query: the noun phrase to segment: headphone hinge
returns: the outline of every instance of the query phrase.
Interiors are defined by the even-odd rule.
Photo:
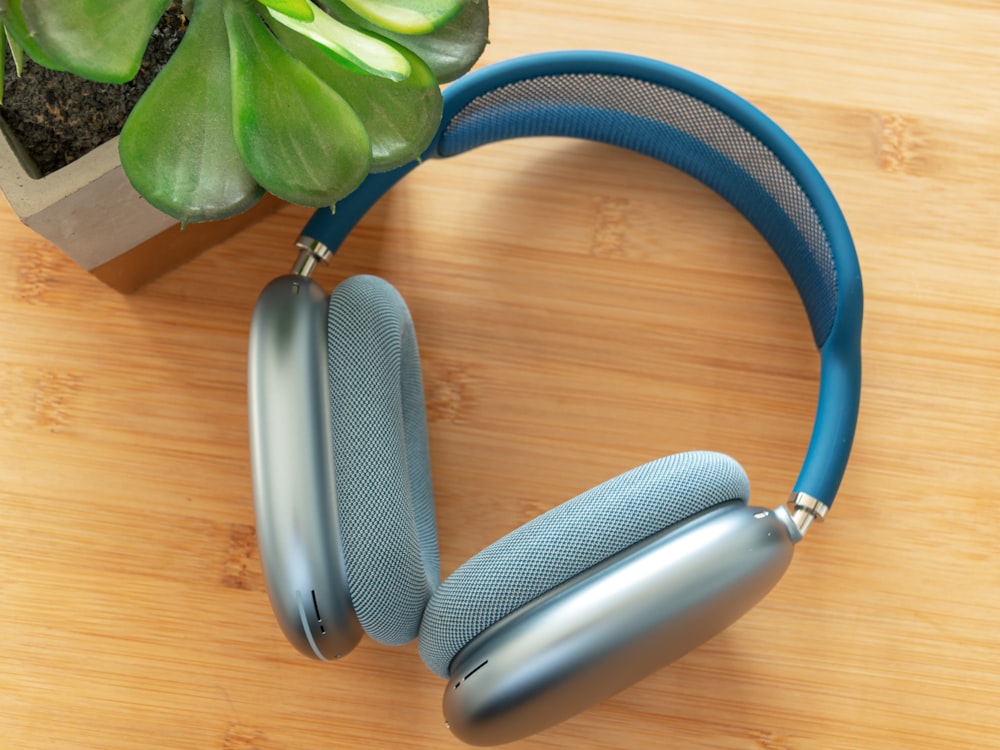
[[[825,503],[803,492],[794,492],[788,499],[787,504],[791,510],[792,520],[803,536],[814,520],[823,521],[829,509]]]
[[[321,262],[325,263],[333,253],[328,246],[320,241],[302,234],[295,243],[295,247],[299,249],[299,254],[290,273],[298,276],[309,277],[317,264]]]

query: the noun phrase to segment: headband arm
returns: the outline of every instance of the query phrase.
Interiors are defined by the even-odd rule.
[[[317,243],[317,256],[327,257],[337,252],[341,245],[372,206],[379,200],[399,181],[417,166],[420,162],[414,161],[399,168],[386,172],[369,175],[359,187],[333,207],[318,209],[306,223],[296,244],[300,248],[304,249]]]
[[[804,304],[822,360],[816,418],[809,447],[793,491],[817,499],[824,508],[832,505],[847,464],[857,419],[861,379],[860,348],[862,297],[860,270],[848,228],[831,191],[807,156],[777,125],[745,100],[700,76],[666,64],[625,55],[587,52],[548,54],[494,65],[460,79],[446,90],[443,125],[424,157],[448,157],[491,142],[520,137],[550,135],[575,137],[613,144],[652,156],[695,177],[725,198],[765,237],[788,271]],[[302,232],[334,251],[370,207],[420,162],[414,162],[393,171],[371,176],[335,210],[319,209]]]

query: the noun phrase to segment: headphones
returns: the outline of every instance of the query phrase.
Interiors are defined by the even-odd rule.
[[[308,277],[316,262],[335,250],[369,208],[419,162],[370,177],[335,210],[318,210],[303,231],[296,270],[265,287],[254,310],[249,347],[249,406],[255,514],[263,570],[272,607],[285,635],[302,653],[325,661],[351,652],[364,633],[385,644],[402,644],[418,637],[420,654],[431,671],[446,679],[443,706],[446,723],[458,738],[476,746],[506,743],[552,726],[637,681],[722,631],[759,601],[780,579],[807,527],[831,507],[849,457],[859,408],[862,289],[859,265],[846,222],[829,188],[805,154],[780,128],[747,101],[701,77],[661,62],[616,53],[563,52],[518,58],[471,73],[445,89],[442,125],[422,160],[454,156],[481,145],[510,138],[551,135],[605,142],[651,156],[688,173],[719,193],[750,221],[780,258],[801,296],[821,359],[820,390],[811,441],[788,503],[773,510],[749,507],[749,480],[735,460],[717,453],[693,452],[662,458],[632,469],[543,514],[484,549],[441,583],[422,383],[414,328],[404,302],[390,284],[372,276],[349,277],[329,295]]]

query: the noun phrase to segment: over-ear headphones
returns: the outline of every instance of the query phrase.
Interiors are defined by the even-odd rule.
[[[340,658],[366,633],[383,643],[400,644],[418,637],[421,656],[432,671],[447,679],[443,713],[454,735],[474,745],[513,741],[557,723],[649,674],[723,630],[762,598],[782,575],[803,532],[832,505],[848,461],[860,401],[861,274],[849,231],[833,195],[810,160],[780,128],[749,103],[708,80],[664,63],[613,53],[573,52],[531,56],[491,66],[464,77],[446,90],[443,123],[424,159],[454,156],[485,143],[525,136],[558,135],[601,141],[646,154],[689,173],[722,195],[756,227],[783,262],[803,301],[821,360],[820,391],[811,441],[788,503],[773,510],[748,507],[749,481],[737,461],[717,453],[695,452],[659,459],[616,477],[547,512],[486,548],[440,583],[422,380],[413,325],[403,300],[390,285],[372,276],[349,277],[328,296],[308,275],[316,260],[335,250],[377,199],[417,164],[372,176],[335,211],[319,210],[304,229],[296,271],[267,285],[254,311],[249,354],[249,403],[257,533],[269,598],[284,633],[301,652],[322,659]]]

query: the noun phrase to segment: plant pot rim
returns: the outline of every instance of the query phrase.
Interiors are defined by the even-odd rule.
[[[14,211],[20,216],[29,216],[45,208],[54,201],[63,199],[98,179],[116,166],[118,162],[118,136],[95,148],[69,164],[42,177],[33,160],[10,130],[8,125],[0,119],[0,125],[7,148],[0,148],[0,188]]]
[[[19,219],[61,249],[85,269],[90,270],[124,253],[175,224],[176,220],[151,206],[134,191],[120,164],[117,137],[99,146],[67,165],[43,177],[16,138],[3,122],[3,137],[0,143],[0,190]]]

